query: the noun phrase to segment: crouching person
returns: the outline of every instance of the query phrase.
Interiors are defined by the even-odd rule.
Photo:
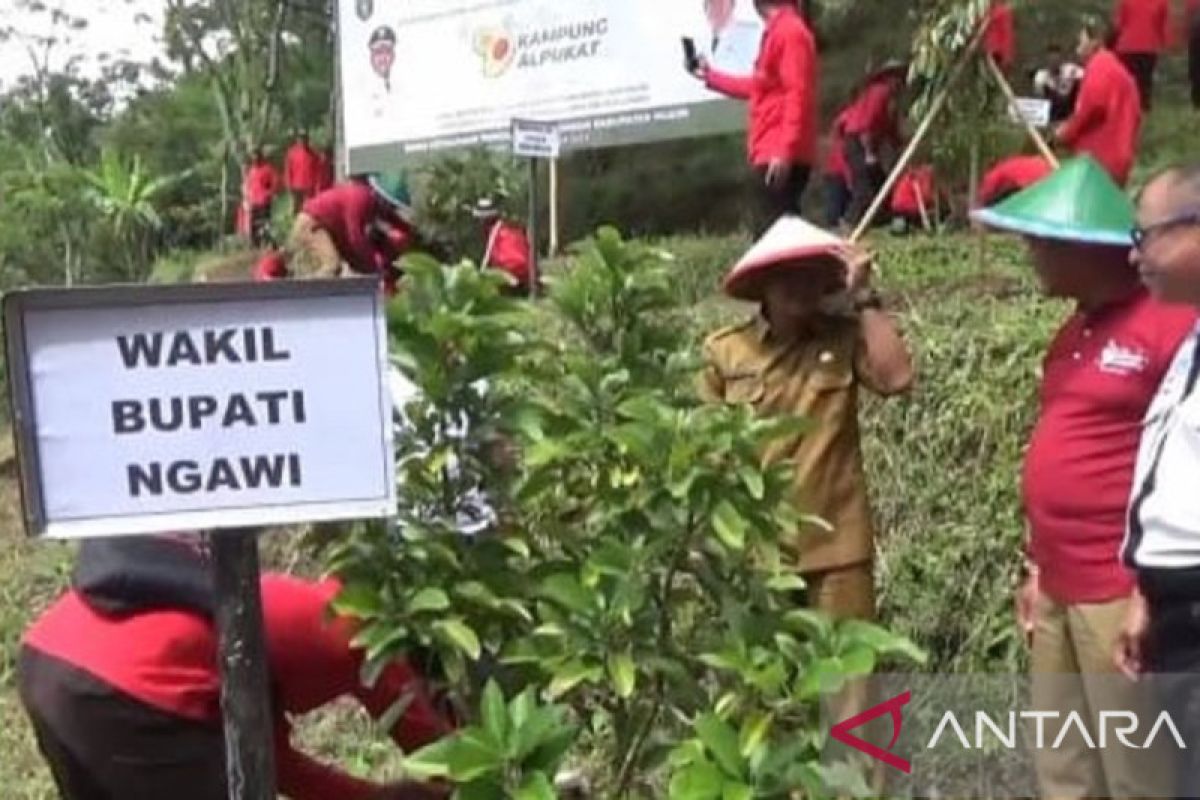
[[[18,665],[19,692],[62,798],[66,800],[217,800],[227,797],[213,594],[207,557],[197,538],[159,537],[85,542],[72,579],[72,587],[27,631]],[[291,800],[422,800],[446,796],[439,788],[411,782],[387,786],[358,779],[311,759],[290,746],[288,715],[304,714],[346,695],[355,698],[377,719],[404,696],[413,698],[391,735],[402,748],[415,749],[442,737],[450,728],[434,708],[419,676],[403,661],[391,664],[372,688],[360,683],[363,654],[351,646],[352,624],[327,612],[340,586],[334,581],[312,582],[268,574],[262,580],[263,612],[276,731],[275,758],[279,791]]]
[[[869,286],[872,260],[863,252],[796,216],[783,217],[743,258],[726,280],[725,291],[733,297],[759,304],[759,315],[744,324],[715,333],[705,344],[707,365],[701,391],[713,402],[751,405],[759,415],[803,416],[815,425],[810,431],[769,445],[767,461],[787,460],[795,464],[794,499],[800,509],[826,520],[833,532],[810,523],[784,537],[807,584],[808,604],[834,618],[872,619],[876,610],[872,565],[874,536],[860,445],[858,401],[861,386],[883,396],[907,392],[913,381],[913,363],[900,331]]]

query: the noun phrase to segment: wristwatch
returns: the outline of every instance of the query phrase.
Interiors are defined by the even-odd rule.
[[[882,297],[878,291],[872,288],[865,288],[855,292],[852,299],[854,309],[860,312],[867,309],[878,310],[882,310],[883,306],[883,301]]]

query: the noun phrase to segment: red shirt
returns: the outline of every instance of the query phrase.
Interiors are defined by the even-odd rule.
[[[1041,155],[1007,157],[1000,161],[987,171],[981,181],[978,192],[978,203],[982,206],[988,206],[999,200],[1002,196],[1025,189],[1050,174],[1054,169]]]
[[[522,228],[499,219],[490,230],[488,241],[488,255],[485,266],[503,271],[515,280],[519,286],[528,287],[531,279],[531,250],[526,231]]]
[[[877,78],[865,86],[848,111],[845,123],[845,132],[848,137],[859,137],[866,136],[875,144],[889,140],[898,141],[898,125],[893,112],[893,101],[894,87],[889,79]]]
[[[994,2],[990,8],[986,23],[987,27],[984,37],[984,45],[986,53],[991,56],[1002,69],[1009,69],[1015,61],[1016,49],[1014,16],[1011,7],[1005,2]]]
[[[391,735],[403,748],[414,749],[437,739],[449,730],[420,687],[418,675],[400,661],[388,667],[373,688],[364,687],[359,679],[363,653],[351,647],[352,627],[348,620],[327,618],[328,604],[340,589],[336,582],[311,583],[279,575],[266,575],[261,581],[268,657],[277,717],[276,761],[280,791],[294,800],[368,800],[379,788],[316,762],[290,747],[287,714],[305,714],[343,696],[353,696],[378,719],[401,697],[415,689],[416,697]],[[189,613],[162,610],[114,620],[95,613],[75,592],[68,592],[35,622],[24,638],[27,646],[83,670],[122,693],[168,713],[196,721],[218,723],[220,718],[216,633],[209,621]]]
[[[935,201],[936,188],[932,166],[925,165],[909,169],[898,179],[891,201],[891,210],[897,215],[917,217],[921,214],[921,204],[923,204],[926,212],[932,214]]]
[[[279,186],[279,177],[275,167],[270,163],[265,161],[257,163],[252,163],[247,170],[243,186],[243,192],[245,200],[251,207],[257,208],[271,204]]]
[[[813,34],[795,8],[782,6],[768,21],[753,75],[746,77],[733,76],[710,68],[706,78],[709,88],[727,95],[749,101],[748,151],[751,164],[763,166],[775,158],[810,166],[815,162],[819,125],[819,66]]]
[[[342,258],[359,274],[377,274],[381,250],[371,239],[368,228],[379,218],[392,222],[394,217],[389,208],[379,199],[368,185],[354,181],[340,184],[304,202],[302,211],[314,219],[321,229],[329,234]],[[403,225],[401,221],[395,220],[394,224]]]
[[[1119,0],[1114,15],[1114,27],[1117,33],[1115,49],[1119,53],[1160,53],[1168,47],[1170,40],[1170,0]]]
[[[1075,155],[1090,154],[1123,186],[1127,181],[1135,160],[1141,121],[1141,110],[1139,93],[1133,77],[1113,53],[1102,48],[1088,62],[1073,115],[1064,125],[1059,138]]]
[[[1196,322],[1195,310],[1161,305],[1140,287],[1130,298],[1090,314],[1075,313],[1058,333],[1046,354],[1040,396],[1040,411],[1026,455],[1023,479],[1023,501],[1031,532],[1030,555],[1039,568],[1039,587],[1052,598],[1063,603],[1103,602],[1128,595],[1134,583],[1120,564],[1118,554],[1125,531],[1127,510],[1143,418],[1179,346]]]
[[[301,142],[296,142],[287,152],[285,162],[285,179],[287,187],[290,191],[301,192],[310,192],[318,189],[319,166],[319,155],[307,145]]]

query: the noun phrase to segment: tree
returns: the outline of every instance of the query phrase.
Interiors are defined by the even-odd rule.
[[[146,171],[138,155],[127,161],[114,151],[106,150],[103,154],[98,167],[84,172],[83,176],[88,185],[87,197],[92,202],[124,257],[126,281],[139,283],[148,276],[154,252],[155,238],[163,226],[158,211],[158,203],[163,194],[177,181],[178,177],[154,177]]]

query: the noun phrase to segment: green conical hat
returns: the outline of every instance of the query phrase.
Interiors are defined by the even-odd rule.
[[[992,207],[972,211],[972,219],[988,226],[1029,236],[1084,243],[1128,247],[1132,246],[1131,231],[1135,224],[1135,212],[1131,200],[1114,182],[1107,172],[1088,155],[1064,163],[1058,170],[1035,184]]]

